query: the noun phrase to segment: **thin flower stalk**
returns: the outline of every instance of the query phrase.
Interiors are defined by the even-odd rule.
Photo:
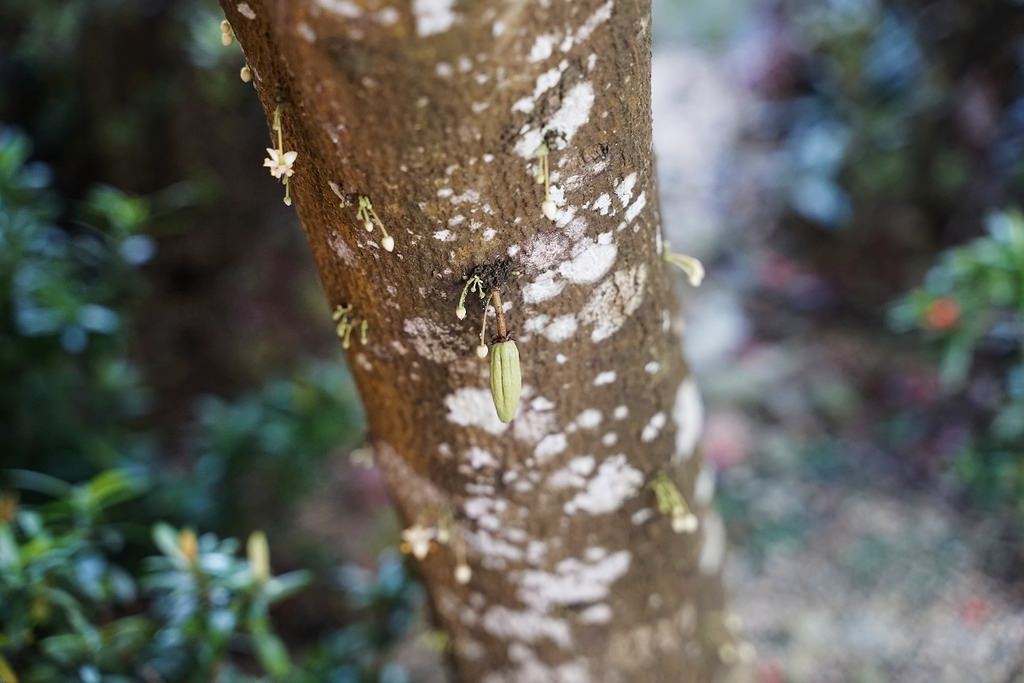
[[[382,221],[375,211],[369,198],[365,195],[361,195],[358,200],[357,213],[357,219],[361,221],[365,230],[372,233],[375,223],[380,229],[383,236],[382,241],[382,245],[385,250],[389,252],[394,250],[395,243],[393,238],[387,231]]]
[[[272,129],[276,134],[277,148],[266,148],[268,155],[264,162],[264,167],[268,168],[271,175],[281,181],[285,188],[284,204],[290,206],[292,202],[290,195],[290,185],[289,180],[294,173],[294,164],[299,154],[295,151],[284,151],[283,140],[283,131],[281,121],[281,104],[275,108],[272,124]]]

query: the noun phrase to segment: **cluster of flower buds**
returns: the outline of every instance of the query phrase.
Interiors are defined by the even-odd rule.
[[[465,302],[468,294],[472,292],[477,293],[480,299],[486,298],[487,294],[480,276],[472,275],[467,281],[461,293],[456,309],[456,317],[460,320],[464,320],[468,314],[465,306]]]
[[[353,314],[353,308],[351,304],[345,305],[338,305],[332,315],[333,320],[336,322],[336,330],[337,334],[342,341],[343,348],[346,350],[350,348],[351,342],[351,336],[354,330],[358,329],[360,344],[366,345],[368,337],[368,322],[364,319],[358,322]]]
[[[451,546],[456,562],[454,573],[455,582],[463,585],[468,583],[472,576],[472,571],[467,561],[465,544],[455,525],[450,511],[443,511],[436,526],[425,526],[418,523],[402,531],[400,549],[404,552],[412,555],[418,560],[422,560],[427,557],[434,543]]]
[[[677,533],[692,533],[698,529],[698,518],[692,512],[674,483],[665,473],[658,473],[652,480],[649,485],[655,494],[658,511],[662,514],[669,516],[673,530]]]
[[[369,198],[365,195],[361,195],[358,200],[357,213],[357,219],[361,221],[364,228],[367,232],[372,232],[375,224],[381,231],[383,236],[381,242],[382,247],[389,252],[393,252],[395,245],[394,239],[387,231],[383,223],[375,211]]]

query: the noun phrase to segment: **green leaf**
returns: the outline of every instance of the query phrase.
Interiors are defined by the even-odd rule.
[[[142,492],[143,488],[141,480],[122,470],[109,470],[99,474],[89,481],[86,487],[90,500],[97,508],[102,509],[135,497]]]
[[[153,541],[157,547],[165,556],[169,558],[178,566],[183,567],[187,565],[188,561],[178,542],[179,533],[168,524],[160,522],[154,525],[152,532]]]
[[[274,577],[267,581],[263,586],[263,593],[268,603],[274,603],[284,599],[295,593],[310,584],[312,579],[310,572],[303,570],[298,570]]]
[[[89,651],[89,646],[86,638],[78,634],[61,634],[45,638],[40,641],[40,647],[47,656],[65,666],[71,665],[85,657]]]
[[[291,668],[291,662],[287,651],[281,640],[267,630],[253,633],[253,638],[257,656],[265,670],[275,679],[283,680]]]
[[[73,492],[73,486],[55,477],[39,472],[16,469],[8,471],[13,486],[18,489],[32,491],[55,497],[67,497]]]

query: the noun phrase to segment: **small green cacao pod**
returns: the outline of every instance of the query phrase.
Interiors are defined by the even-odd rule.
[[[509,340],[492,344],[490,356],[491,384],[492,396],[498,417],[504,423],[510,422],[515,416],[517,412],[522,385],[519,353],[515,341]]]

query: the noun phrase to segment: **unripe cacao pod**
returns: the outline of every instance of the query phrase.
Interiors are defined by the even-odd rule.
[[[490,356],[491,384],[492,396],[498,417],[504,423],[510,422],[515,416],[517,412],[522,385],[519,354],[515,341],[509,340],[492,344]]]

